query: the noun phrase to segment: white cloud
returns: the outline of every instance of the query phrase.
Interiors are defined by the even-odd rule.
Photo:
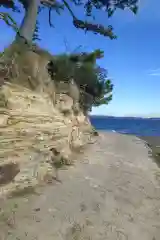
[[[160,68],[156,68],[158,69],[153,69],[149,71],[149,75],[152,76],[160,76]]]
[[[160,72],[158,73],[159,72],[155,73],[151,73],[150,76],[160,76]]]

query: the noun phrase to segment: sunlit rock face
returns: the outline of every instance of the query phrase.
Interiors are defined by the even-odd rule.
[[[53,147],[59,151],[64,161],[64,164],[68,164],[72,163],[72,153],[76,150],[82,147],[88,143],[92,134],[92,129],[88,118],[83,114],[76,101],[76,114],[74,109],[75,103],[74,99],[66,93],[56,92],[56,86],[53,79],[49,75],[47,69],[47,64],[50,60],[40,58],[40,56],[35,53],[29,53],[23,60],[23,66],[18,65],[17,72],[18,73],[14,78],[2,81],[3,83],[0,88],[0,191],[0,195],[2,195],[21,190],[26,187],[33,187],[45,181],[46,176],[53,176],[54,172],[53,165],[50,160],[52,154],[50,150]],[[30,59],[32,59],[32,64],[30,63]],[[22,71],[25,65],[25,71]]]

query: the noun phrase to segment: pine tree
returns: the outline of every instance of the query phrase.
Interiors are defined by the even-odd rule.
[[[0,19],[2,19],[17,32],[17,40],[22,38],[29,42],[30,42],[36,38],[38,38],[38,34],[39,24],[36,27],[38,14],[45,8],[49,9],[48,10],[49,18],[49,25],[53,28],[52,19],[52,11],[56,11],[59,15],[66,8],[72,17],[73,24],[76,28],[83,29],[85,32],[90,31],[96,34],[102,35],[111,39],[115,39],[116,35],[113,32],[113,26],[105,26],[101,24],[95,23],[92,21],[85,21],[78,19],[72,10],[70,4],[67,0],[62,0],[62,4],[55,0],[16,0],[18,1],[12,0],[0,0],[0,5],[7,9],[11,9],[15,12],[19,12],[20,10],[19,6],[17,2],[21,3],[25,10],[25,14],[22,22],[19,27],[14,20],[11,15],[6,12],[0,12]],[[134,13],[136,13],[138,8],[137,3],[138,5],[138,0],[87,0],[87,2],[82,0],[72,0],[76,7],[83,7],[85,12],[88,19],[95,19],[94,13],[93,9],[97,9],[100,11],[105,11],[110,18],[117,8],[124,9],[128,8]]]

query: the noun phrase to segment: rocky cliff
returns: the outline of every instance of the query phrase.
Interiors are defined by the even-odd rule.
[[[50,59],[48,55],[41,55],[31,51],[28,51],[22,54],[15,54],[10,58],[1,57],[1,76],[0,80],[1,84],[0,91],[0,196],[23,189],[27,187],[33,187],[45,181],[54,175],[53,158],[56,158],[49,149],[54,148],[59,154],[63,164],[71,164],[72,160],[73,152],[81,147],[85,146],[90,140],[92,133],[92,128],[88,118],[83,113],[79,106],[77,101],[69,95],[69,91],[58,91],[55,83],[49,74],[47,69]]]

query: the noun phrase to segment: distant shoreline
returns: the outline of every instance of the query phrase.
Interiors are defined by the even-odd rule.
[[[125,117],[118,117],[94,116],[90,116],[90,120],[92,125],[98,130],[100,129],[100,130],[116,132],[120,133],[125,134],[140,136],[158,136],[159,138],[160,134],[160,118],[137,118],[131,117],[133,118]]]
[[[148,119],[153,120],[151,119],[156,120],[156,119],[159,120],[160,119],[160,115],[159,117],[149,117],[135,116],[114,116],[100,115],[89,115],[90,118],[94,117],[95,118],[118,118],[133,119]]]

